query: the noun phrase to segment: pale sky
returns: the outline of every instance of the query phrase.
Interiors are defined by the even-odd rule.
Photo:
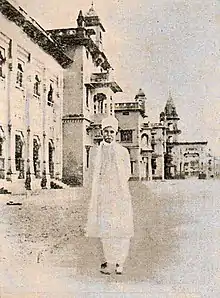
[[[106,31],[105,40],[105,50],[110,61],[115,70],[117,81],[125,93],[117,95],[117,100],[132,100],[140,87],[143,89],[147,97],[149,109],[149,121],[158,122],[159,114],[164,108],[170,88],[179,115],[181,119],[179,125],[182,132],[181,140],[208,141],[212,151],[220,156],[220,26],[220,1],[207,0],[109,0],[94,0],[94,7],[101,19]],[[85,14],[91,5],[91,0],[17,0],[26,11],[33,17],[46,29],[76,26],[76,19],[80,8]]]

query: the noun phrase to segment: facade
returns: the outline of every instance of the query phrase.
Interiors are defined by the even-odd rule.
[[[193,177],[198,177],[202,173],[209,177],[213,174],[212,158],[208,156],[207,142],[176,142],[173,147],[172,154],[173,158],[172,163],[173,165],[172,170],[173,168],[172,176],[173,178],[178,177],[182,178]]]
[[[84,17],[81,10],[77,20],[77,28],[57,29],[47,31],[52,38],[56,40],[62,47],[63,51],[74,61],[64,72],[64,97],[63,120],[63,181],[72,186],[84,184],[85,175],[89,167],[89,155],[90,149],[95,143],[99,143],[102,138],[100,131],[101,125],[101,120],[109,115],[114,114],[114,93],[122,91],[119,85],[115,81],[112,76],[113,70],[106,56],[103,51],[103,37],[105,33],[105,29],[100,20],[92,5],[87,14]]]
[[[62,178],[62,126],[63,92],[63,69],[72,61],[66,54],[59,50],[57,45],[38,24],[31,18],[18,6],[13,2],[13,4],[9,1],[2,1],[0,7],[0,112],[0,181],[6,181],[25,185],[27,189],[45,187],[49,184],[50,178]]]
[[[160,113],[160,121],[157,123],[152,123],[148,121],[147,112],[147,100],[143,91],[140,89],[133,102],[115,103],[115,115],[119,122],[119,135],[118,140],[123,145],[128,148],[131,158],[132,179],[145,180],[183,179],[193,177],[202,178],[210,178],[219,176],[219,164],[218,159],[213,156],[207,146],[208,141],[194,142],[180,142],[179,139],[181,132],[178,126],[179,119],[173,99],[170,93],[163,112]]]

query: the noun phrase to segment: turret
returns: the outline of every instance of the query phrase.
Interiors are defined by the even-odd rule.
[[[98,48],[102,51],[103,49],[103,33],[105,32],[105,28],[104,28],[98,15],[94,9],[94,7],[93,2],[91,6],[91,7],[87,13],[86,14],[84,19],[85,21],[85,27],[89,29],[93,29],[95,31],[95,35],[93,36],[95,44],[96,44]]]
[[[135,101],[139,103],[139,105],[143,108],[144,112],[144,117],[148,116],[146,114],[146,103],[147,99],[145,94],[141,88],[140,88],[136,96],[135,97]]]
[[[175,105],[172,97],[171,92],[169,92],[169,96],[167,102],[165,106],[164,113],[162,112],[160,115],[160,120],[163,120],[166,127],[167,135],[167,141],[170,143],[177,142],[178,140],[178,136],[181,132],[178,128],[178,122],[180,119],[177,113]]]

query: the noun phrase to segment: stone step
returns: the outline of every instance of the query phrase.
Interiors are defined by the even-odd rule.
[[[68,189],[72,188],[70,186],[66,184],[59,180],[53,179],[51,179],[51,181],[53,184],[58,186],[58,188]],[[53,188],[52,186],[51,188]]]

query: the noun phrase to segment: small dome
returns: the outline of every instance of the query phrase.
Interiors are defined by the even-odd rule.
[[[91,8],[89,10],[86,15],[87,17],[91,17],[98,16],[95,10],[94,11],[94,6],[92,2]]]
[[[135,95],[135,99],[136,99],[140,97],[145,97],[145,94],[141,88],[140,88],[136,96]]]

